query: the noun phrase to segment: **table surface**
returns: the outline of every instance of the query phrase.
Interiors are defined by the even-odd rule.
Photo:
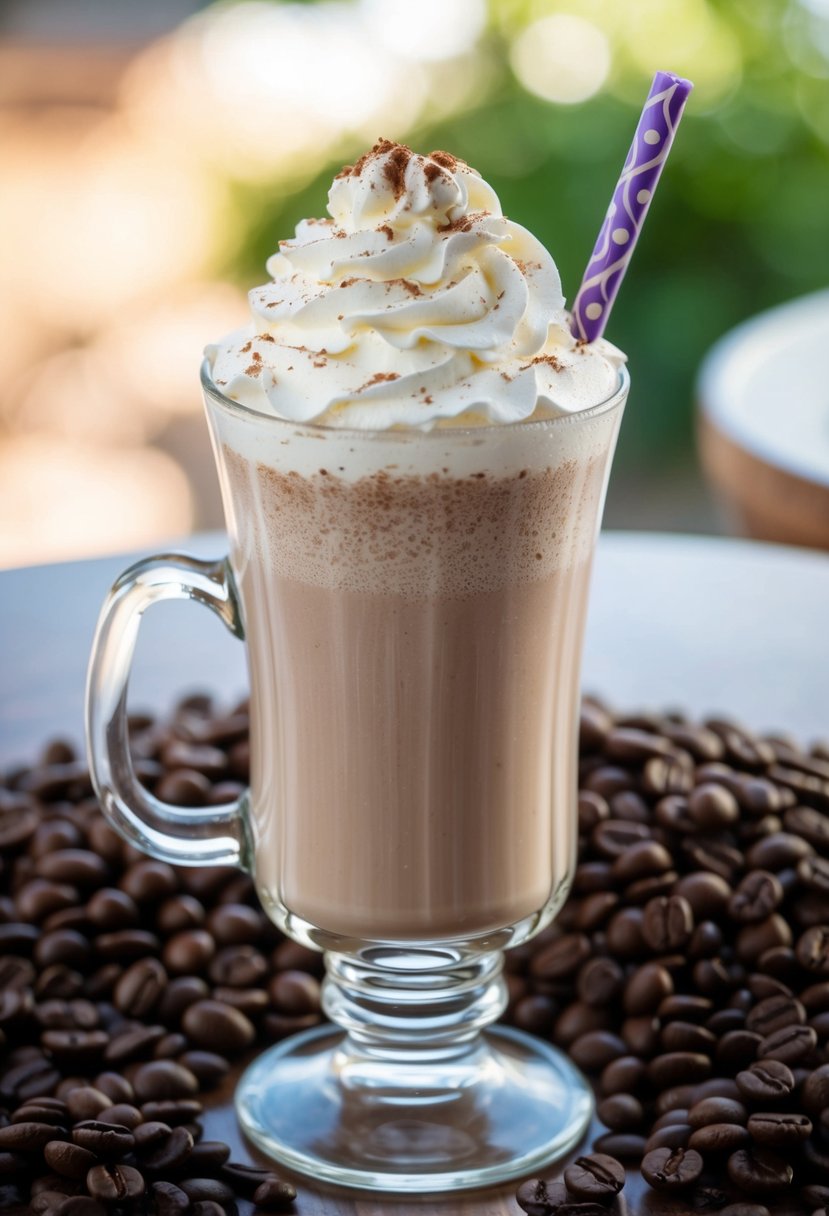
[[[829,556],[733,540],[663,535],[608,533],[599,543],[584,660],[584,686],[624,709],[679,707],[698,715],[713,712],[730,714],[756,730],[786,730],[805,742],[829,734],[829,683],[826,679],[829,611]],[[0,765],[31,760],[48,736],[80,740],[85,669],[98,609],[112,580],[132,559],[123,557],[0,572]],[[148,616],[141,633],[130,704],[163,713],[184,691],[203,686],[232,702],[246,691],[244,650],[211,615],[188,604],[170,604]],[[299,1184],[299,1216],[379,1216],[392,1210],[402,1216],[424,1212],[424,1202],[350,1197]],[[487,1216],[516,1216],[513,1183],[501,1189],[444,1202],[425,1201],[436,1216],[472,1212]],[[234,1121],[229,1083],[205,1112],[206,1136],[228,1140],[237,1155],[251,1157]],[[190,539],[180,547],[204,557],[223,552],[223,536],[215,534]],[[638,1213],[648,1204],[637,1187],[626,1188],[628,1211]]]

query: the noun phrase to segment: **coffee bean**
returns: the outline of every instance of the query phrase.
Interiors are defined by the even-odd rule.
[[[625,1182],[625,1170],[619,1161],[612,1157],[604,1154],[597,1153],[581,1156],[565,1167],[563,1176],[568,1191],[577,1198],[591,1200],[608,1201],[622,1190]]]
[[[689,1147],[701,1153],[709,1155],[721,1153],[731,1153],[748,1145],[751,1138],[746,1127],[739,1124],[722,1122],[708,1124],[693,1131],[688,1142]]]
[[[183,1053],[179,1056],[178,1063],[193,1074],[202,1088],[209,1089],[219,1083],[231,1068],[229,1062],[225,1057],[212,1052],[196,1050],[191,1050]]]
[[[625,1013],[634,1016],[651,1013],[657,1009],[662,1001],[674,993],[674,984],[671,974],[666,968],[656,963],[646,963],[636,969],[629,978],[624,990],[623,1005]],[[595,962],[608,962],[611,960],[595,960]]]
[[[787,1026],[802,1024],[806,1022],[806,1012],[802,1004],[789,995],[771,995],[758,1003],[747,1015],[746,1022],[748,1029],[766,1036]]]
[[[125,1078],[118,1074],[110,1071],[105,1071],[96,1076],[93,1083],[96,1090],[110,1098],[111,1102],[129,1102],[135,1097],[131,1084]]]
[[[189,1176],[218,1176],[222,1167],[230,1159],[230,1149],[228,1145],[220,1141],[213,1141],[201,1140],[195,1144],[181,1169]]]
[[[603,1030],[596,1030],[581,1035],[571,1044],[570,1055],[575,1064],[588,1072],[595,1073],[600,1071],[611,1061],[627,1054],[627,1046],[621,1038]]]
[[[643,1159],[641,1169],[643,1177],[656,1190],[679,1190],[690,1186],[699,1179],[703,1168],[703,1159],[696,1150],[679,1148],[675,1149],[661,1148],[650,1151]]]
[[[764,1058],[750,1065],[748,1069],[737,1074],[736,1082],[741,1094],[750,1100],[761,1104],[785,1099],[792,1093],[795,1083],[793,1074],[787,1064],[776,1059]],[[827,1066],[827,1076],[829,1076],[829,1066]]]
[[[746,1202],[739,1202],[730,1204],[720,1210],[720,1216],[770,1216],[769,1209],[762,1205]]]
[[[798,939],[795,949],[797,959],[801,966],[809,971],[824,975],[829,975],[829,926],[818,925],[808,928]]]
[[[704,1098],[694,1104],[688,1111],[688,1121],[691,1126],[696,1129],[716,1123],[731,1123],[745,1125],[748,1117],[746,1108],[742,1103],[732,1098],[711,1096]]]
[[[805,1115],[781,1112],[765,1112],[752,1114],[748,1121],[748,1130],[752,1140],[761,1145],[773,1148],[783,1148],[797,1144],[811,1134],[812,1128],[811,1120]]]
[[[102,888],[94,892],[86,906],[86,916],[97,929],[112,931],[136,927],[140,920],[140,912],[134,900],[123,891],[113,888]]]
[[[170,1100],[151,1101],[143,1104],[141,1112],[145,1120],[158,1120],[166,1122],[172,1126],[187,1125],[198,1118],[202,1111],[202,1104],[195,1099]]]
[[[686,1148],[694,1130],[686,1123],[670,1123],[653,1131],[646,1141],[644,1148],[645,1155],[658,1148]]]
[[[817,1044],[817,1035],[812,1027],[794,1024],[786,1026],[774,1032],[762,1040],[757,1049],[758,1056],[765,1059],[776,1060],[790,1065],[798,1062],[808,1055]]]
[[[266,975],[268,970],[267,962],[263,955],[252,946],[236,946],[220,950],[210,964],[208,970],[209,977],[213,984],[222,986],[247,987],[260,983]]]
[[[182,1020],[182,1029],[195,1044],[208,1050],[218,1049],[233,1053],[243,1050],[251,1045],[255,1038],[255,1029],[247,1017],[237,1010],[225,1004],[210,1000],[201,1000],[189,1006],[184,1013]]]
[[[767,871],[758,869],[748,872],[739,884],[729,902],[728,910],[732,918],[742,923],[752,923],[765,920],[779,907],[783,899],[783,888],[777,875]]]
[[[123,964],[155,955],[159,952],[161,943],[156,935],[148,931],[135,928],[100,934],[95,941],[97,955],[103,961],[116,961]]]
[[[728,1176],[735,1185],[751,1196],[761,1196],[776,1193],[787,1188],[791,1183],[793,1176],[793,1169],[784,1159],[764,1150],[751,1151],[746,1149],[740,1149],[729,1157],[727,1165]]]
[[[222,1205],[215,1201],[209,1200],[201,1200],[192,1204],[190,1210],[191,1216],[225,1216],[226,1210]]]
[[[825,1109],[829,1107],[829,1064],[822,1064],[811,1072],[803,1083],[801,1091],[801,1101],[804,1109],[809,1115],[818,1116]]]
[[[213,909],[208,916],[206,926],[216,942],[220,946],[243,945],[254,945],[258,943],[263,930],[263,918],[260,912],[244,904],[226,904]]]
[[[801,860],[814,854],[812,846],[800,837],[787,832],[777,832],[762,838],[753,845],[746,856],[746,863],[749,868],[768,870],[776,873],[788,867],[797,866]]]
[[[85,1120],[76,1124],[71,1133],[72,1142],[106,1160],[119,1160],[132,1150],[135,1142],[132,1132],[124,1126],[102,1122],[98,1120]]]
[[[531,974],[538,979],[549,981],[562,980],[574,974],[591,955],[591,946],[589,938],[582,934],[569,933],[554,939],[533,956],[530,966]]]
[[[158,783],[155,793],[160,800],[182,807],[196,807],[205,805],[210,795],[211,783],[207,777],[192,769],[179,769],[164,775]]]
[[[593,1146],[594,1151],[623,1161],[640,1162],[644,1154],[645,1138],[641,1135],[630,1133],[607,1132],[595,1139]]]
[[[211,1201],[221,1204],[225,1204],[233,1199],[233,1191],[228,1185],[219,1179],[209,1178],[188,1178],[181,1181],[180,1187],[188,1196],[192,1202],[205,1201]]]
[[[184,1066],[171,1060],[157,1060],[142,1065],[137,1069],[132,1079],[136,1097],[140,1103],[153,1100],[175,1099],[193,1096],[198,1093],[199,1085],[197,1078]]]
[[[204,970],[212,959],[216,951],[214,940],[206,931],[199,929],[187,929],[175,934],[165,944],[162,955],[162,962],[169,973],[176,975],[183,975],[195,973]]]
[[[43,1152],[45,1161],[53,1171],[63,1177],[75,1180],[81,1180],[85,1179],[89,1170],[97,1164],[97,1158],[95,1154],[76,1144],[66,1141],[52,1140],[44,1145]]]
[[[191,1005],[209,996],[210,991],[204,980],[195,976],[172,978],[160,997],[156,1010],[158,1018],[169,1026],[177,1026],[186,1009]]]
[[[105,886],[109,871],[106,862],[95,853],[82,849],[68,848],[45,853],[35,864],[35,873],[38,877],[84,889]]]
[[[187,1159],[194,1146],[193,1135],[183,1126],[169,1127],[167,1133],[150,1142],[149,1151],[145,1151],[146,1145],[142,1146],[141,1158],[142,1165],[149,1170],[163,1173],[177,1167]],[[154,1119],[147,1122],[156,1122]]]
[[[729,827],[738,821],[740,813],[739,803],[733,793],[724,786],[713,782],[704,782],[697,785],[688,796],[688,808],[691,819],[698,827],[705,830],[716,831]]]
[[[105,1203],[120,1203],[132,1201],[144,1194],[145,1188],[144,1180],[139,1171],[128,1165],[114,1164],[116,1165],[96,1165],[89,1170],[86,1181],[90,1196]]]
[[[713,1003],[709,998],[682,993],[666,997],[657,1008],[657,1015],[662,1021],[677,1020],[695,1023],[705,1021],[710,1015],[713,1008]]]
[[[635,1094],[646,1080],[646,1065],[643,1061],[633,1056],[628,1055],[616,1059],[610,1062],[601,1073],[600,1086],[601,1092],[607,1095],[623,1094]]]
[[[272,1174],[258,1187],[253,1196],[253,1201],[257,1206],[270,1210],[282,1210],[291,1205],[295,1199],[297,1192],[292,1183],[282,1180]]]
[[[710,1076],[712,1066],[709,1058],[701,1053],[682,1051],[662,1053],[649,1062],[647,1070],[649,1081],[659,1089],[663,1090],[675,1085],[696,1083]]]
[[[157,1044],[165,1036],[165,1028],[161,1026],[151,1026],[136,1024],[134,1029],[124,1031],[111,1039],[103,1055],[107,1063],[118,1066],[134,1061],[144,1059],[151,1055]]]
[[[161,963],[155,958],[144,958],[132,964],[123,975],[116,986],[114,994],[114,1002],[117,1008],[131,1018],[143,1018],[157,1005],[162,994],[167,980],[167,974]]]
[[[190,1207],[190,1200],[188,1195],[177,1186],[170,1182],[158,1181],[152,1183],[149,1189],[151,1206],[153,1216],[182,1216]]]
[[[64,1139],[67,1133],[65,1128],[38,1122],[19,1122],[0,1127],[0,1150],[15,1152],[34,1152],[41,1149],[50,1141]]]
[[[604,1098],[598,1103],[597,1112],[599,1118],[611,1131],[624,1132],[636,1130],[642,1125],[644,1118],[644,1110],[642,1104],[636,1097],[629,1093],[617,1093]]]
[[[706,1028],[690,1023],[679,1021],[673,1021],[664,1026],[660,1033],[660,1046],[666,1053],[683,1052],[700,1053],[712,1055],[717,1045],[717,1039],[714,1033]]]
[[[663,897],[650,900],[645,907],[642,925],[642,933],[646,943],[652,950],[659,951],[676,950],[687,944],[693,930],[694,920],[690,904],[681,896]]]
[[[623,908],[613,916],[608,924],[606,935],[608,949],[614,957],[623,961],[640,957],[647,949],[643,933],[644,911],[640,908]]]

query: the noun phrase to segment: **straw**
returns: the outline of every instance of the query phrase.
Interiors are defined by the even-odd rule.
[[[691,82],[671,73],[657,71],[637,126],[633,141],[572,308],[571,330],[576,338],[591,342],[602,336],[670,149],[687,100],[693,86]]]

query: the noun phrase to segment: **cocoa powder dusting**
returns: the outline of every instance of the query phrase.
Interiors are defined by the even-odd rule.
[[[384,176],[391,186],[395,199],[399,200],[405,192],[405,172],[413,154],[407,146],[398,144],[389,149],[383,169]]]
[[[393,230],[390,225],[384,224],[378,227],[377,231],[385,234],[388,240],[393,240],[394,234]]]
[[[400,378],[398,373],[385,373],[379,372],[374,375],[366,382],[354,391],[358,393],[362,392],[368,388],[383,382],[391,382]]]
[[[433,150],[428,155],[430,160],[434,161],[443,168],[453,173],[462,162],[458,158],[447,152],[442,150]]]

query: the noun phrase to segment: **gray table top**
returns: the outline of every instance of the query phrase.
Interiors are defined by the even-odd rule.
[[[623,709],[681,707],[697,715],[713,712],[734,716],[756,730],[787,730],[804,742],[829,734],[829,557],[823,554],[719,538],[619,532],[603,534],[598,548],[584,660],[584,687]],[[42,741],[54,735],[80,740],[85,669],[98,610],[111,582],[134,557],[122,556],[5,571],[0,574],[0,764],[28,760]],[[164,712],[182,692],[205,687],[231,702],[246,690],[245,651],[210,614],[185,603],[169,603],[144,618],[130,694],[132,707]],[[171,547],[205,556],[219,556],[225,548],[222,534],[194,536]]]

